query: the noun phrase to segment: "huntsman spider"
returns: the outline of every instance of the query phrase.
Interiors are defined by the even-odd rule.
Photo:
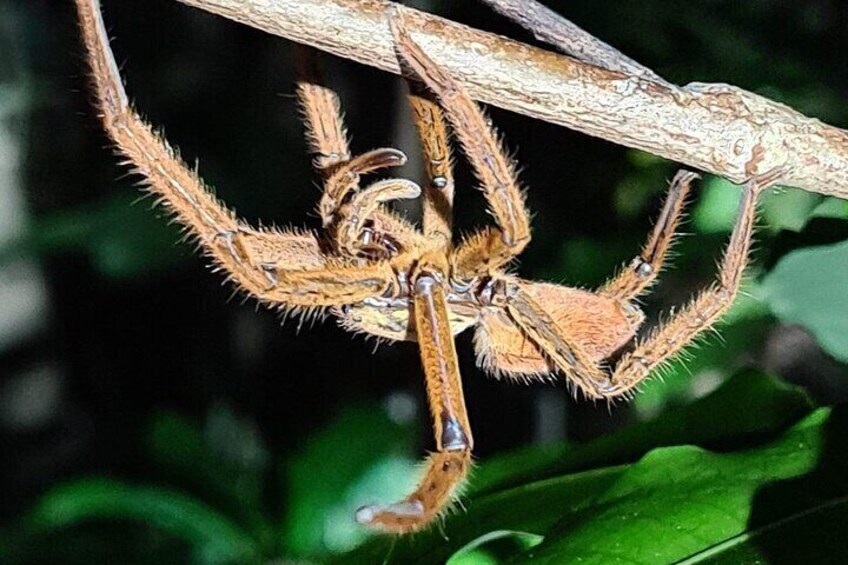
[[[325,233],[251,228],[221,204],[169,146],[131,107],[109,46],[97,0],[76,0],[96,101],[107,134],[147,186],[190,232],[216,266],[241,289],[264,304],[297,312],[328,309],[344,328],[390,340],[418,341],[437,449],[427,458],[425,474],[417,489],[399,503],[365,506],[356,512],[356,520],[384,531],[401,533],[419,530],[436,520],[471,467],[473,439],[465,407],[453,337],[474,325],[476,354],[482,369],[500,376],[528,378],[560,374],[589,399],[612,399],[630,394],[647,376],[715,323],[733,302],[749,255],[757,195],[781,177],[777,170],[746,182],[739,212],[715,282],[639,341],[632,343],[644,317],[635,300],[650,286],[661,269],[695,174],[681,171],[674,177],[660,217],[640,254],[599,290],[591,291],[524,280],[506,272],[509,265],[530,242],[530,220],[512,163],[480,109],[457,83],[415,43],[398,15],[388,15],[398,57],[410,78],[420,83],[409,97],[424,153],[427,181],[423,190],[410,180],[390,179],[360,187],[360,175],[404,163],[405,155],[396,149],[377,149],[352,158],[336,93],[307,79],[297,85],[310,144],[325,182],[318,209]],[[496,224],[453,244],[451,214],[454,191],[448,135],[448,123],[476,174]],[[386,208],[388,201],[423,197],[422,230]],[[603,361],[620,353],[614,367]]]

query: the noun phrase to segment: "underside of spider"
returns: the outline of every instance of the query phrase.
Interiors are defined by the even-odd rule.
[[[329,309],[345,328],[391,340],[411,340],[419,343],[437,449],[428,457],[426,473],[419,487],[403,501],[383,506],[367,506],[357,511],[356,520],[389,532],[421,530],[439,516],[470,469],[472,442],[452,336],[475,325],[475,346],[480,365],[490,373],[525,379],[557,374],[590,399],[612,399],[630,394],[652,371],[678,353],[719,319],[736,296],[748,257],[758,193],[779,179],[781,170],[750,180],[744,187],[739,213],[715,282],[635,344],[633,339],[644,318],[635,302],[660,272],[695,174],[681,171],[673,179],[662,213],[640,255],[596,292],[527,281],[505,271],[530,241],[529,217],[513,166],[483,114],[455,80],[438,67],[414,41],[398,16],[388,15],[400,63],[412,80],[410,101],[424,151],[427,181],[423,189],[409,180],[389,179],[361,187],[360,176],[405,162],[402,152],[384,148],[351,157],[337,96],[306,70],[298,88],[316,166],[324,177],[324,191],[318,207],[324,233],[252,228],[221,204],[160,136],[131,109],[108,43],[97,0],[76,0],[97,102],[106,131],[127,162],[194,237],[216,266],[244,291],[268,305],[299,313]],[[454,244],[450,220],[454,191],[448,135],[448,124],[475,171],[496,224]],[[386,208],[391,200],[423,198],[422,229]],[[614,354],[619,357],[614,367],[603,363]]]

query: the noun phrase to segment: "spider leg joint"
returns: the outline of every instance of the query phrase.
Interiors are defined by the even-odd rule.
[[[654,269],[650,262],[643,257],[639,256],[632,261],[630,266],[632,270],[633,270],[637,277],[644,279],[649,277],[654,274]]]
[[[441,413],[442,423],[441,443],[445,451],[458,451],[467,449],[470,447],[467,435],[462,425],[455,416],[447,412]]]
[[[226,246],[233,259],[238,263],[242,263],[242,258],[236,250],[235,241],[236,232],[232,230],[217,231],[213,237],[213,241],[217,241],[219,239],[223,239]]]

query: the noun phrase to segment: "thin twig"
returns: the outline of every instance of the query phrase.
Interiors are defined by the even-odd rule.
[[[625,55],[613,47],[595,37],[564,17],[535,0],[479,0],[494,10],[530,31],[536,38],[577,59],[609,70],[616,71],[646,79],[670,87],[674,86],[648,68]]]
[[[848,199],[848,132],[807,117],[782,104],[728,85],[694,83],[681,88],[664,86],[651,81],[600,68],[382,0],[178,0],[188,4],[301,43],[390,72],[399,73],[387,19],[390,6],[403,16],[413,37],[434,60],[459,80],[475,99],[645,151],[740,182],[780,166],[789,166],[784,184]]]

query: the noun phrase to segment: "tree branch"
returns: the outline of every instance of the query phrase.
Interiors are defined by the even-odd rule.
[[[629,75],[647,79],[668,87],[674,86],[652,70],[637,62],[589,33],[536,0],[479,0],[492,9],[522,26],[538,39],[579,60],[605,69],[622,72]]]
[[[783,183],[823,194],[848,198],[848,132],[807,117],[786,106],[730,85],[693,83],[683,87],[673,87],[593,66],[383,0],[178,0],[184,3],[333,54],[395,73],[399,73],[387,20],[389,6],[401,12],[413,37],[433,59],[461,81],[475,99],[657,155],[740,182],[784,164],[790,168]]]

